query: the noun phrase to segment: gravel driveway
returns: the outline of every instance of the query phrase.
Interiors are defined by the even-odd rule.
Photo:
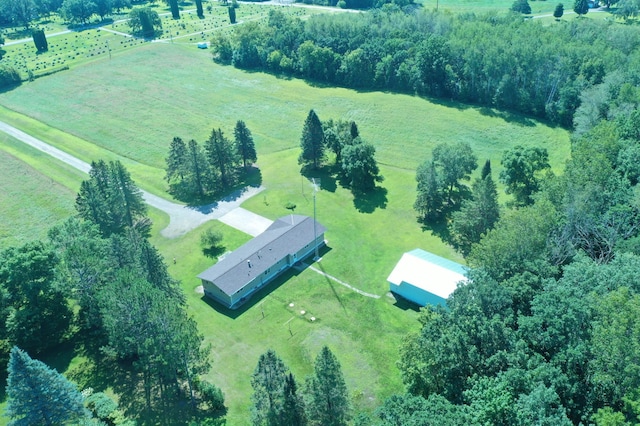
[[[145,191],[142,191],[143,197],[147,204],[168,214],[170,218],[169,225],[161,231],[161,235],[168,238],[175,238],[183,235],[210,220],[219,219],[224,223],[250,235],[255,236],[263,231],[273,222],[268,219],[248,211],[239,207],[244,201],[262,191],[265,187],[248,187],[233,193],[219,201],[208,205],[195,207],[186,206],[175,203]],[[0,131],[1,131],[86,173],[92,169],[89,164],[36,138],[29,135],[12,126],[0,121]]]

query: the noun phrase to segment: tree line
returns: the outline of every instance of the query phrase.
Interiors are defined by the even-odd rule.
[[[192,138],[187,144],[179,137],[174,137],[170,145],[168,157],[166,159],[166,174],[165,178],[169,184],[169,192],[177,198],[184,200],[201,200],[214,195],[218,195],[238,184],[241,178],[245,177],[250,170],[250,166],[257,161],[257,155],[252,134],[243,121],[238,120],[234,129],[234,141],[229,140],[220,128],[212,130],[210,137],[204,144],[204,148]]]
[[[638,33],[634,29],[611,22],[581,20],[548,25],[535,21],[525,21],[518,15],[445,14],[420,10],[406,14],[394,8],[382,8],[363,14],[317,15],[304,21],[272,10],[265,24],[245,23],[231,34],[216,33],[210,42],[215,60],[244,69],[261,69],[269,72],[287,74],[347,87],[362,89],[390,90],[484,105],[526,113],[570,128],[577,107],[587,101],[581,94],[601,85],[610,75],[617,75],[619,80],[638,82],[638,68],[634,66],[640,54]]]
[[[126,401],[129,410],[138,413],[160,411],[174,400],[189,403],[196,413],[197,406],[216,412],[223,408],[224,398],[219,389],[201,378],[210,368],[209,347],[204,346],[195,322],[186,312],[185,299],[178,282],[170,276],[163,258],[147,238],[150,225],[141,194],[120,162],[93,162],[89,179],[82,182],[76,201],[78,215],[51,229],[47,240],[30,242],[18,247],[11,247],[0,253],[0,295],[3,307],[0,313],[0,355],[6,363],[9,357],[23,367],[29,363],[26,353],[37,356],[51,350],[61,343],[73,340],[82,344],[85,355],[102,368],[125,371],[128,392],[120,396],[120,402]],[[47,420],[47,414],[34,414],[41,406],[23,403],[25,382],[31,377],[18,374],[17,368],[9,368],[8,405],[16,424],[23,424],[30,415],[42,415],[44,420],[29,424],[61,424],[55,420]],[[39,392],[46,393],[50,388],[44,387]]]

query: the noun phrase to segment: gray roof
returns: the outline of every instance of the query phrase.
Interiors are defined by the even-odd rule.
[[[314,241],[314,220],[310,217],[299,215],[290,215],[278,219],[262,233],[229,254],[207,270],[198,275],[198,278],[212,282],[226,294],[232,295],[287,255],[296,253]],[[316,222],[316,235],[320,235],[327,231],[325,227]]]

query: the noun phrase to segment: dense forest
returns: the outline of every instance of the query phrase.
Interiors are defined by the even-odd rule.
[[[568,127],[573,126],[575,114],[576,126],[583,129],[601,118],[625,118],[640,100],[635,88],[640,80],[640,53],[637,48],[640,38],[637,28],[606,21],[578,20],[547,25],[535,20],[524,20],[520,14],[489,15],[433,13],[421,10],[408,14],[392,7],[374,10],[363,14],[317,15],[305,21],[287,16],[277,11],[271,11],[267,25],[249,22],[235,28],[233,34],[216,33],[211,43],[215,60],[244,69],[258,69],[361,90],[389,90],[483,105],[525,113]]]

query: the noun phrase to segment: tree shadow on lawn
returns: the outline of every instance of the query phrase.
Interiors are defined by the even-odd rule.
[[[526,127],[535,127],[536,123],[531,119],[519,114],[507,111],[498,111],[492,108],[486,107],[480,107],[478,110],[481,115],[494,118],[501,118],[506,122],[511,124],[515,124]]]
[[[431,231],[433,235],[438,237],[445,243],[455,247],[454,241],[448,225],[448,215],[443,215],[442,217],[435,219],[428,220],[423,218],[419,218],[418,221],[421,225],[422,232]]]
[[[226,247],[222,245],[218,246],[203,248],[202,251],[205,256],[209,258],[216,258],[226,252]]]
[[[255,293],[252,296],[236,309],[230,309],[205,295],[202,296],[201,300],[212,308],[217,312],[232,319],[236,319],[269,296],[286,306],[291,302],[271,293],[273,293],[290,279],[298,275],[308,267],[310,262],[304,262],[312,257],[310,256],[295,264],[297,265],[288,269],[269,282]],[[325,245],[318,250],[321,257],[333,250]]]
[[[353,203],[358,212],[370,214],[374,212],[377,208],[384,209],[387,207],[387,201],[388,203],[387,194],[388,192],[386,188],[377,186],[372,191],[366,192],[360,192],[352,191],[354,196]]]
[[[210,197],[204,198],[196,198],[188,200],[182,199],[181,201],[187,202],[189,206],[204,214],[210,213],[216,209],[221,201],[228,202],[233,202],[242,196],[250,188],[259,188],[262,183],[262,178],[261,171],[257,168],[251,168],[247,173],[244,179],[230,189],[225,195],[215,194]],[[180,200],[175,194],[171,194],[177,199]]]
[[[312,179],[315,178],[320,178],[320,189],[333,193],[337,190],[336,166],[332,165],[324,165],[316,169],[311,165],[306,165],[301,168],[300,172],[309,182],[309,188],[313,188]]]

